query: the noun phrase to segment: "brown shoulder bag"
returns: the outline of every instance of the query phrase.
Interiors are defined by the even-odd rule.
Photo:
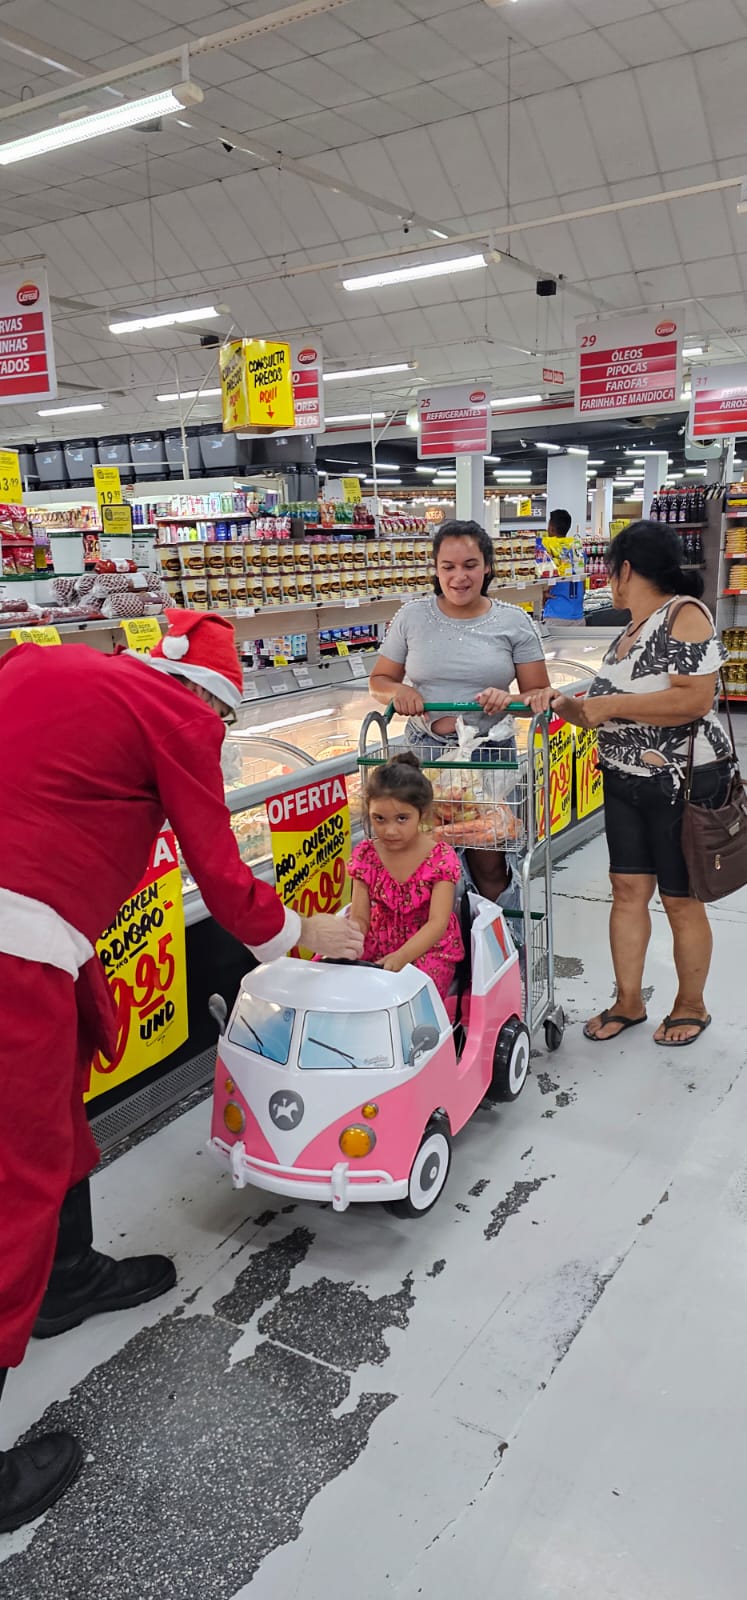
[[[747,796],[739,768],[732,719],[726,690],[725,677],[722,669],[721,678],[735,767],[729,794],[724,805],[715,809],[693,803],[691,797],[697,724],[691,728],[684,792],[684,811],[682,829],[682,846],[689,874],[690,897],[703,902],[717,901],[747,885]]]

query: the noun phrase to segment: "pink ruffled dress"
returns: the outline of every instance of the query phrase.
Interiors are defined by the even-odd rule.
[[[461,876],[460,862],[454,850],[443,842],[435,843],[430,855],[404,883],[398,882],[383,865],[373,842],[366,840],[356,847],[348,864],[349,876],[363,883],[368,891],[371,908],[370,923],[363,951],[363,960],[377,961],[396,951],[419,931],[428,920],[432,891],[437,882],[448,881],[456,884]],[[433,980],[441,996],[445,998],[451,985],[456,967],[463,955],[463,944],[456,914],[452,913],[445,935],[414,964]]]

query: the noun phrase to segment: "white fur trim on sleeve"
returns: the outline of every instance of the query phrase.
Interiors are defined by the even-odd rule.
[[[265,943],[249,946],[254,956],[262,963],[270,962],[287,953],[300,939],[302,928],[301,918],[295,911],[289,908],[285,908],[285,918],[283,926],[279,933]]]

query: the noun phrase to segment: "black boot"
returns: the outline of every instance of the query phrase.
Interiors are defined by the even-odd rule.
[[[87,1177],[66,1193],[60,1215],[57,1248],[48,1286],[33,1331],[35,1338],[51,1337],[74,1327],[96,1314],[140,1305],[170,1290],[177,1280],[173,1262],[166,1257],[153,1255],[116,1260],[92,1249],[92,1226],[89,1181]]]
[[[11,1532],[34,1519],[56,1502],[76,1477],[83,1463],[83,1452],[77,1440],[65,1431],[41,1436],[30,1442],[0,1453],[0,1533]],[[6,1369],[0,1369],[0,1394],[6,1377]]]

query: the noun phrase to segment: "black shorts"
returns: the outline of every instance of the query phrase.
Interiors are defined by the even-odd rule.
[[[664,772],[645,778],[606,769],[604,773],[605,824],[610,860],[610,872],[623,875],[655,875],[661,895],[684,898],[689,896],[689,879],[681,841],[684,801],[682,787],[675,789],[671,776]],[[716,808],[726,803],[733,770],[731,758],[695,769],[691,797],[695,804]]]

